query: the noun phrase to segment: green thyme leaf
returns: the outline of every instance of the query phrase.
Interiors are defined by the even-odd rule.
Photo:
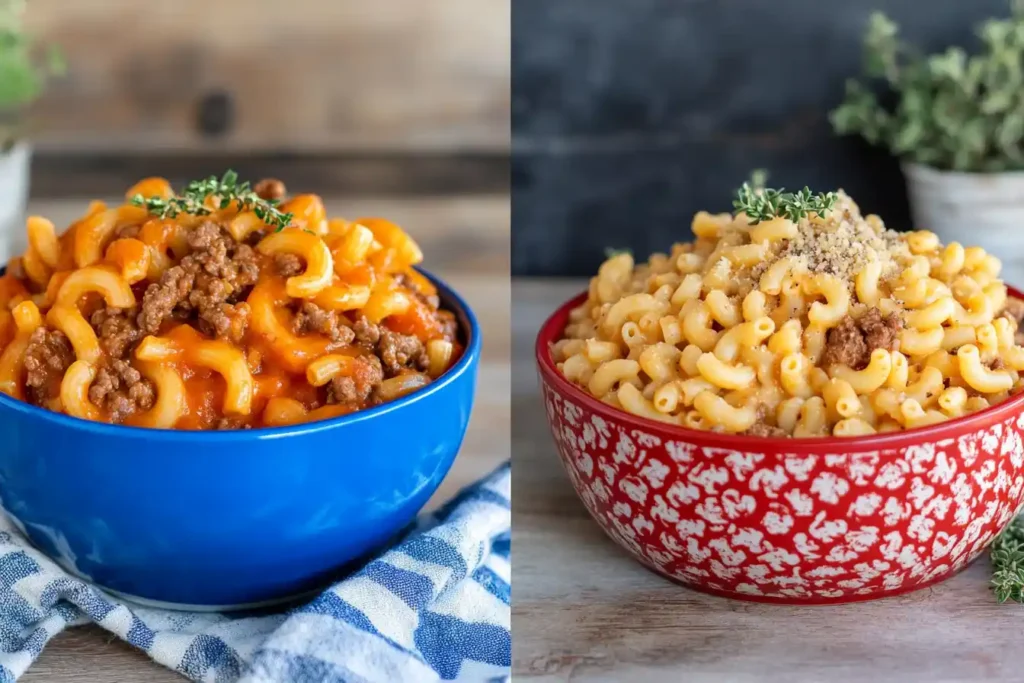
[[[813,212],[823,215],[832,209],[837,198],[834,192],[813,194],[807,186],[795,193],[788,193],[781,189],[756,188],[749,182],[745,182],[737,192],[733,205],[736,212],[745,214],[749,220],[751,225],[777,217],[784,217],[796,222]]]
[[[1011,602],[1024,603],[1024,518],[1017,517],[997,536],[990,549],[993,570],[990,584],[998,603]]]
[[[173,218],[182,213],[197,216],[208,215],[212,212],[206,205],[207,198],[212,196],[217,198],[217,206],[221,208],[226,207],[233,201],[238,203],[239,211],[251,211],[265,223],[279,231],[289,226],[293,218],[293,214],[279,211],[276,207],[277,200],[264,200],[252,190],[248,181],[239,183],[237,173],[229,168],[220,179],[215,176],[189,182],[182,194],[168,199],[157,197],[146,198],[141,195],[135,195],[131,200],[132,204],[146,208],[150,214],[163,218]]]

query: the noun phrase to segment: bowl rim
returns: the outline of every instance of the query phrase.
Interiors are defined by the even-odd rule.
[[[535,344],[535,359],[543,381],[562,393],[568,395],[593,413],[608,416],[641,430],[674,437],[686,441],[697,441],[707,445],[733,449],[761,444],[778,451],[805,451],[840,445],[859,451],[903,448],[924,443],[935,443],[962,435],[966,431],[974,431],[1024,412],[1024,391],[988,408],[940,423],[906,430],[849,437],[764,437],[741,434],[729,434],[693,429],[661,422],[633,414],[606,404],[565,378],[556,366],[550,350],[551,345],[561,337],[570,312],[587,299],[589,293],[585,291],[562,303],[545,321],[538,332]],[[1024,299],[1024,293],[1007,285],[1009,295]]]
[[[330,419],[279,427],[261,427],[249,429],[211,430],[158,429],[92,421],[52,411],[0,393],[0,412],[10,410],[27,419],[34,419],[52,423],[54,427],[87,432],[110,438],[156,439],[182,443],[243,441],[257,439],[276,439],[294,437],[331,430],[391,413],[430,397],[457,381],[475,365],[481,352],[482,336],[478,320],[468,303],[440,278],[423,269],[416,269],[438,288],[439,298],[458,319],[460,329],[467,335],[466,347],[458,362],[438,379],[425,387],[390,402]]]

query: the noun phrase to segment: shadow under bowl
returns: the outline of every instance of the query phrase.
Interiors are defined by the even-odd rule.
[[[444,305],[456,314],[467,345],[463,356],[449,372],[423,389],[386,404],[338,418],[288,427],[230,431],[188,431],[143,429],[87,421],[48,411],[0,394],[0,500],[7,514],[36,546],[70,572],[113,592],[163,606],[193,609],[234,609],[285,601],[328,585],[354,563],[385,545],[410,524],[449,471],[465,435],[473,403],[482,334],[469,305],[442,282],[431,275]]]
[[[579,498],[604,531],[637,560],[664,576],[698,590],[740,599],[796,604],[853,602],[909,592],[948,578],[976,558],[1020,509],[1024,500],[1024,393],[968,416],[924,428],[861,437],[797,439],[768,438],[697,431],[638,417],[602,402],[561,376],[550,353],[551,345],[561,337],[571,310],[587,299],[583,293],[559,308],[541,328],[534,348],[547,417],[559,455]]]

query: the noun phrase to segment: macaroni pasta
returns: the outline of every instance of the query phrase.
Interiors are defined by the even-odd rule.
[[[263,181],[253,189],[263,200],[285,200],[279,208],[293,217],[281,230],[234,202],[222,208],[207,197],[208,214],[159,217],[132,203],[110,207],[96,202],[61,235],[46,218],[33,216],[27,219],[28,250],[11,262],[0,280],[0,391],[18,399],[79,418],[151,428],[223,429],[286,425],[338,416],[397,398],[425,386],[452,368],[462,352],[455,315],[441,308],[433,284],[413,268],[424,258],[417,244],[397,225],[381,218],[328,219],[319,196],[302,194],[287,200],[280,181]],[[127,196],[174,198],[169,182],[149,177],[129,190]]]
[[[766,436],[853,436],[928,425],[982,409],[1024,389],[1024,348],[1014,334],[1024,315],[1024,303],[1010,298],[998,278],[999,260],[978,248],[942,243],[928,231],[901,234],[885,229],[878,216],[862,217],[856,204],[840,191],[835,208],[822,216],[813,213],[797,222],[780,217],[752,225],[744,215],[697,213],[692,225],[696,239],[638,265],[628,252],[609,257],[592,280],[586,302],[572,311],[562,339],[552,346],[553,357],[564,376],[601,400],[637,415],[690,428]]]

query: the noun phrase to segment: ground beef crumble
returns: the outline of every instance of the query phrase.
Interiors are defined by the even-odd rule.
[[[281,201],[286,197],[287,192],[285,184],[280,180],[272,178],[267,178],[258,182],[253,186],[253,190],[261,199]]]
[[[155,387],[149,380],[142,377],[141,373],[124,360],[115,359],[98,369],[96,377],[89,390],[89,399],[108,414],[112,422],[120,423],[132,414],[151,409],[155,398]]]
[[[772,424],[768,417],[771,411],[764,405],[758,405],[756,413],[756,422],[741,434],[760,437],[789,437],[789,434],[780,428]]]
[[[360,407],[373,398],[374,393],[384,379],[384,374],[380,360],[377,356],[370,355],[356,357],[355,362],[356,366],[351,376],[334,378],[328,387],[326,402]]]
[[[360,316],[356,321],[353,327],[356,342],[362,346],[371,350],[375,349],[380,337],[380,327],[369,322],[364,316]]]
[[[864,334],[869,351],[869,357],[872,350],[880,348],[890,351],[897,350],[899,335],[903,328],[902,318],[895,312],[883,317],[878,309],[872,308],[867,311],[857,322]]]
[[[302,260],[298,255],[287,253],[280,253],[275,255],[274,261],[277,272],[284,277],[291,277],[304,271],[304,265]]]
[[[877,308],[871,308],[857,320],[848,315],[835,327],[829,330],[826,336],[826,342],[821,361],[821,365],[826,368],[836,364],[842,364],[858,370],[866,367],[874,350],[880,348],[892,351],[898,348],[899,334],[903,326],[900,318],[895,312],[883,317]]]
[[[382,327],[377,347],[377,351],[385,370],[389,377],[398,374],[403,368],[412,367],[418,370],[426,370],[429,362],[423,343],[416,336],[399,334]]]
[[[234,304],[213,302],[205,306],[200,306],[200,313],[196,324],[199,330],[208,336],[220,339],[225,339],[235,343],[241,342],[244,337],[248,327],[251,315],[251,309],[248,304],[244,302]]]
[[[136,321],[136,309],[103,308],[93,313],[90,319],[90,323],[96,332],[101,348],[111,358],[123,359],[142,338],[143,334]]]
[[[68,338],[60,331],[39,327],[32,333],[24,357],[24,365],[26,372],[26,386],[29,402],[40,405],[59,396],[60,382],[66,370],[75,360],[74,350]]]
[[[187,318],[193,313],[197,315],[199,328],[215,336],[236,341],[242,338],[248,323],[248,308],[235,302],[245,298],[249,288],[256,282],[259,272],[255,251],[249,245],[237,243],[214,222],[206,222],[193,229],[188,236],[188,244],[192,250],[178,265],[168,269],[157,282],[146,288],[137,322],[145,334],[157,334],[165,320],[172,317]]]
[[[244,420],[246,418],[232,417],[221,417],[215,425],[215,429],[220,430],[252,429],[252,425]]]
[[[458,323],[454,314],[448,311],[441,310],[437,312],[441,322],[443,334],[443,338],[448,341],[453,342],[457,340],[458,336]]]
[[[186,300],[194,282],[194,272],[189,272],[182,266],[178,265],[167,269],[161,276],[159,282],[149,285],[143,297],[142,306],[137,318],[137,324],[145,332],[149,334],[157,334],[164,320],[170,317],[177,306]]]
[[[436,310],[440,307],[440,301],[438,295],[426,295],[422,293],[416,288],[411,279],[404,273],[400,273],[394,276],[394,280],[398,285],[407,289],[418,299],[430,308]]]
[[[346,345],[351,344],[355,337],[355,333],[345,322],[342,314],[336,311],[328,311],[311,302],[306,301],[301,304],[292,321],[292,331],[296,334],[318,333],[327,337],[339,345]]]
[[[361,316],[356,321],[353,327],[356,343],[380,357],[386,377],[392,377],[405,368],[411,368],[422,371],[426,369],[429,363],[424,344],[415,336],[396,333],[383,326],[370,323],[366,318]]]
[[[759,420],[742,434],[759,437],[786,438],[790,436],[786,431],[778,427],[769,425]]]
[[[119,423],[132,414],[151,408],[155,394],[154,386],[126,360],[142,334],[135,322],[135,311],[106,308],[93,312],[90,321],[96,332],[101,347],[109,359],[99,368],[89,391],[90,400],[107,413],[112,422]],[[60,383],[66,371],[75,360],[75,354],[70,342],[62,332],[41,327],[33,333],[25,353],[26,384],[29,401],[39,406],[59,396]]]

